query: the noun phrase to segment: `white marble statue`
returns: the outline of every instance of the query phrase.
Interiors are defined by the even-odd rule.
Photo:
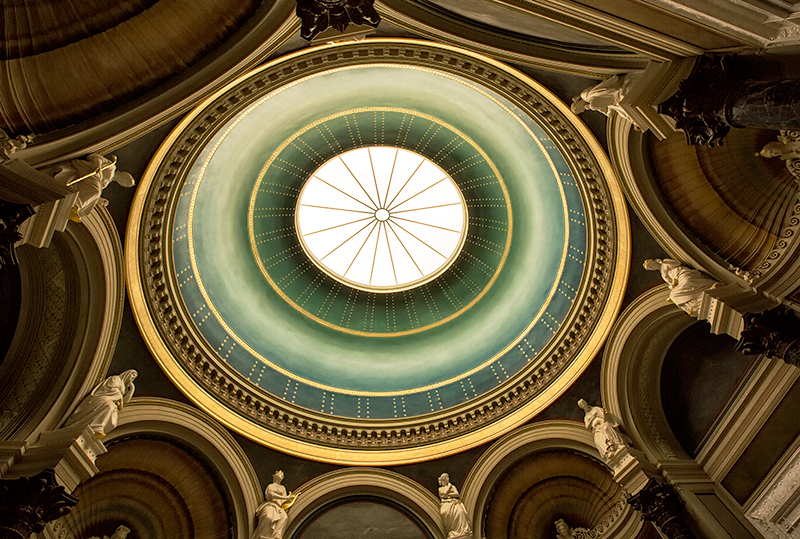
[[[673,259],[647,259],[643,264],[645,269],[653,271],[660,271],[662,278],[670,287],[670,300],[687,313],[696,317],[700,308],[703,291],[716,288],[719,283],[704,275],[699,271],[683,265],[678,261]]]
[[[251,539],[282,539],[287,520],[286,510],[294,503],[297,495],[287,494],[286,489],[281,483],[284,478],[284,473],[280,470],[273,473],[273,481],[265,490],[265,501],[258,507],[256,514],[259,522]]]
[[[101,197],[103,191],[113,180],[124,187],[131,187],[135,185],[135,181],[130,174],[116,170],[116,157],[106,158],[98,154],[89,154],[85,159],[74,159],[43,169],[42,172],[49,174],[65,185],[72,186],[78,190],[78,196],[70,217],[73,221],[78,222],[90,213],[98,203],[102,205],[107,204],[107,200]]]
[[[132,369],[124,372],[120,375],[114,375],[110,376],[92,390],[90,394],[85,397],[67,420],[65,427],[84,426],[90,426],[97,436],[102,438],[113,430],[117,426],[118,414],[125,404],[132,399],[135,388],[133,381],[138,375],[137,371]]]
[[[574,539],[574,534],[571,529],[566,523],[564,519],[560,519],[555,522],[555,524],[557,535],[556,539]]]
[[[438,479],[439,487],[438,492],[440,500],[440,513],[443,521],[446,537],[450,539],[461,538],[472,538],[472,533],[467,512],[456,487],[449,482],[449,474],[443,473]]]
[[[113,536],[104,536],[103,539],[126,539],[131,530],[124,525],[120,525],[112,535]],[[89,539],[100,539],[100,536],[95,536]]]
[[[639,75],[637,72],[624,75],[615,75],[595,85],[588,87],[581,92],[579,96],[574,97],[570,109],[577,114],[581,113],[588,109],[600,112],[607,116],[613,111],[635,124],[634,120],[620,104]]]
[[[611,414],[604,411],[603,408],[596,406],[591,406],[583,399],[579,399],[578,406],[585,411],[584,421],[585,427],[593,432],[595,444],[601,456],[604,460],[608,460],[620,449],[626,445],[620,433],[616,430],[620,424],[617,418]]]

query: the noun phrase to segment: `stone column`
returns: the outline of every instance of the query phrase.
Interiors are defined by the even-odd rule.
[[[731,128],[751,127],[778,130],[800,128],[800,79],[766,81],[745,79],[741,71],[736,69],[736,58],[731,56],[717,57],[704,56],[699,58],[690,76],[681,82],[678,91],[658,106],[658,112],[674,119],[677,127],[685,132],[688,144],[707,144],[711,147],[722,144],[722,140]]]

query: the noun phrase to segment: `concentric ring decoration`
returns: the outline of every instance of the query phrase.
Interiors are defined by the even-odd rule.
[[[163,369],[193,401],[227,425],[260,442],[314,459],[353,464],[411,462],[453,453],[507,431],[553,400],[585,367],[601,345],[620,302],[627,271],[627,218],[619,189],[597,143],[567,109],[533,81],[499,64],[455,49],[408,40],[375,40],[364,43],[318,47],[265,66],[210,98],[175,129],[149,167],[132,208],[128,239],[131,302],[147,342]],[[450,176],[465,201],[468,224],[462,247],[448,266],[428,280],[393,290],[371,290],[332,276],[306,253],[296,227],[298,200],[303,187],[324,163],[355,149],[368,147],[404,149],[420,155]]]

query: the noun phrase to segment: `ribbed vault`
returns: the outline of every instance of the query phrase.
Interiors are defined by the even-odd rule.
[[[604,517],[620,499],[622,491],[605,468],[589,458],[566,452],[548,452],[531,455],[509,468],[496,484],[496,490],[489,502],[486,520],[486,537],[506,537],[510,539],[555,536],[554,522],[562,517],[571,527],[593,528],[602,522]]]
[[[797,185],[781,159],[766,159],[755,155],[764,145],[775,137],[775,132],[751,129],[735,129],[727,136],[723,147],[688,146],[681,131],[674,133],[664,141],[658,141],[652,136],[647,138],[655,181],[669,208],[703,244],[725,260],[744,269],[753,269],[768,256],[789,216],[797,196]]]
[[[85,2],[22,0],[2,3],[3,30],[0,34],[0,128],[16,133],[25,132],[42,133],[83,121],[137,98],[177,73],[182,73],[236,32],[262,3],[256,0],[129,0],[111,3],[89,0]]]
[[[200,456],[170,440],[155,438],[128,438],[112,443],[108,453],[98,458],[97,463],[101,473],[80,485],[74,494],[81,501],[64,520],[65,527],[77,537],[85,537],[109,535],[121,524],[131,529],[131,536],[155,539],[171,539],[179,537],[210,538],[236,537],[228,497],[209,466]]]

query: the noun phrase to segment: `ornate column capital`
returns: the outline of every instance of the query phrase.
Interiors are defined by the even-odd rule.
[[[66,493],[64,487],[57,484],[54,470],[47,469],[34,476],[8,480],[0,480],[0,539],[26,539],[33,533],[40,533],[48,522],[55,520],[67,514],[78,500]]]
[[[800,129],[800,79],[770,80],[757,80],[746,78],[743,74],[748,71],[745,66],[739,66],[735,55],[699,57],[690,75],[680,83],[678,91],[658,106],[658,112],[674,119],[677,127],[685,132],[687,143],[712,146],[720,145],[731,127],[753,127],[778,130]]]
[[[780,359],[789,364],[800,367],[800,320],[794,311],[785,306],[782,306],[759,313],[750,313],[743,315],[744,328],[735,348],[746,355],[763,354],[767,356]]]
[[[310,41],[320,33],[331,27],[340,32],[344,31],[349,24],[365,25],[376,27],[381,19],[374,7],[374,0],[297,0],[296,15],[302,20],[301,36],[305,39]]]
[[[17,204],[0,200],[0,267],[11,265],[16,265],[17,261],[14,249],[14,245],[22,239],[22,235],[18,229],[23,222],[35,213],[32,207],[28,204]]]
[[[673,486],[665,483],[661,483],[651,478],[646,486],[640,491],[628,499],[628,503],[635,509],[641,512],[644,520],[653,522],[667,539],[694,539],[695,537],[684,520],[682,507],[683,503]]]

